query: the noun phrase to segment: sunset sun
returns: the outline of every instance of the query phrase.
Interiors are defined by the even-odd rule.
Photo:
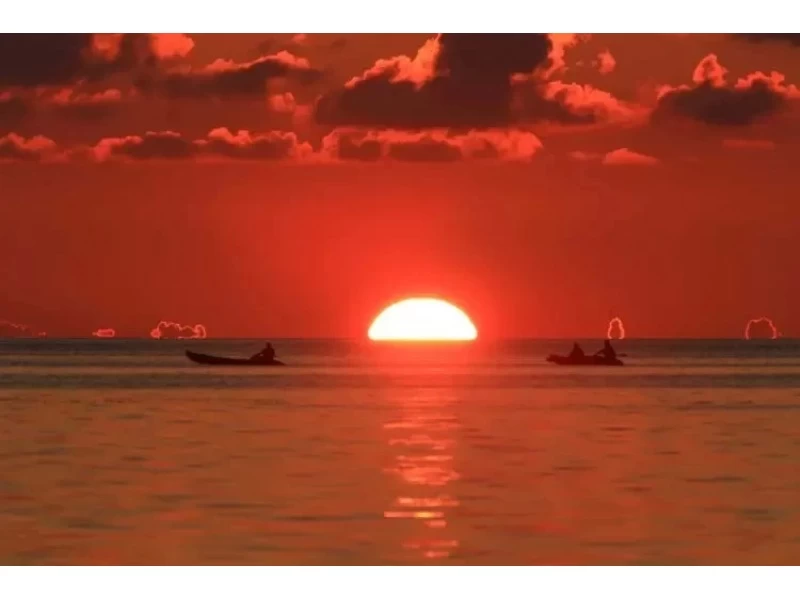
[[[430,298],[411,298],[393,304],[382,311],[369,327],[368,336],[373,341],[471,341],[477,337],[477,330],[468,316],[459,308],[445,300]]]

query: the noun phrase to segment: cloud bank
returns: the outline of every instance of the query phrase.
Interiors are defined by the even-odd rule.
[[[175,322],[161,320],[150,332],[150,337],[154,339],[202,339],[207,338],[207,331],[204,325],[200,324],[192,325],[185,325]]]

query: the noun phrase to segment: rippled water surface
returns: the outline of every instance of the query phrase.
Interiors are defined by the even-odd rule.
[[[618,349],[629,355],[623,368],[563,368],[543,362],[548,353],[568,350],[570,343],[530,342],[390,348],[345,341],[277,341],[274,345],[289,368],[212,368],[190,364],[182,355],[184,349],[234,356],[257,352],[258,341],[0,341],[0,564],[800,564],[800,343],[784,340],[763,343],[727,341],[624,341]]]

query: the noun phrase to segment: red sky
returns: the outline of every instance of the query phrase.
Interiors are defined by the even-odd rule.
[[[210,336],[364,336],[372,317],[390,301],[414,294],[438,294],[466,308],[483,336],[603,336],[610,316],[621,315],[629,337],[740,337],[748,319],[768,315],[786,337],[799,333],[797,248],[800,205],[796,200],[800,115],[800,45],[798,36],[667,35],[493,36],[267,34],[162,36],[0,36],[0,318],[57,336],[87,336],[101,328],[113,328],[118,336],[147,336],[160,320],[203,325]]]

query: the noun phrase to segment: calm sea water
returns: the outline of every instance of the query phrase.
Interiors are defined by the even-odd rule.
[[[261,349],[258,341],[0,341],[0,564],[800,564],[800,343],[792,341],[623,341],[617,349],[629,355],[624,368],[562,368],[543,362],[548,353],[569,351],[570,342],[479,343],[462,347],[425,346],[389,347],[342,341],[275,341],[279,356],[292,365],[282,369],[220,369],[193,365],[182,356],[185,348],[222,355],[248,355]],[[600,343],[586,341],[587,351]]]

